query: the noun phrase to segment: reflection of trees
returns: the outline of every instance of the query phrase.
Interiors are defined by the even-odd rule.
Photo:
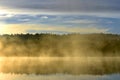
[[[86,58],[79,59],[75,60],[77,58],[70,58],[67,60],[64,58],[60,58],[56,59],[53,57],[48,59],[46,58],[47,59],[33,58],[29,58],[23,59],[16,57],[14,60],[6,58],[6,60],[3,60],[3,64],[2,62],[0,72],[8,73],[12,73],[27,74],[35,74],[33,73],[40,74],[54,74],[58,73],[63,74],[70,74],[77,75],[81,74],[100,75],[109,74],[120,73],[120,62],[119,58],[99,58],[101,57],[92,58],[92,57],[88,59]]]

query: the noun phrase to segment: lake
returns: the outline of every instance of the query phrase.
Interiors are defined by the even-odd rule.
[[[6,74],[0,73],[0,80],[120,80],[120,75],[119,74],[105,75],[100,76],[102,75],[69,75],[61,74],[47,75],[38,75],[32,74],[28,75],[24,74]]]
[[[47,80],[74,80],[91,80],[115,80],[116,77],[116,80],[120,79],[120,74],[119,76],[120,70],[120,58],[118,57],[1,57],[0,60],[0,73],[1,71],[0,78],[1,78],[0,80],[8,80],[5,78],[8,78],[10,80],[40,80],[38,79]]]

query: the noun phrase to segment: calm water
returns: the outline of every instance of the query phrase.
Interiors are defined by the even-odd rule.
[[[61,74],[47,75],[38,75],[32,74],[28,75],[24,74],[5,74],[1,73],[0,76],[0,80],[120,80],[120,75],[119,74],[105,75],[100,76],[102,75],[95,75],[97,76],[93,75],[67,75]]]
[[[120,74],[119,76],[120,70],[120,58],[118,57],[82,57],[62,57],[41,57],[43,58],[37,57],[1,57],[0,60],[0,80],[7,80],[7,78],[10,80],[41,80],[39,79],[46,80],[82,80],[116,80],[120,79]]]
[[[37,57],[28,57],[30,58],[26,57],[1,57],[0,60],[0,72],[5,73],[12,73],[29,74],[54,74],[58,73],[67,74],[77,75],[81,74],[100,75],[109,74],[120,73],[120,58],[118,57],[103,57],[105,58],[99,57],[90,57],[84,58],[86,57],[82,58],[78,57],[71,58],[73,57],[60,57],[62,58],[54,57],[41,57],[43,58]]]

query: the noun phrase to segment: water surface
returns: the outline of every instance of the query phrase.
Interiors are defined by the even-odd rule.
[[[22,74],[6,74],[0,73],[0,80],[120,80],[120,75],[119,74],[105,75],[100,76],[102,75],[69,75],[61,74],[47,75],[42,75],[28,74],[30,75]]]
[[[104,75],[120,73],[120,58],[118,57],[1,57],[0,60],[0,72],[4,73],[8,73],[23,74],[43,74],[41,75],[46,74],[44,75],[49,74],[62,74],[79,75],[83,74],[86,75]]]

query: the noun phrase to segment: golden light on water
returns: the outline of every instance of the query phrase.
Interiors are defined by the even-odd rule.
[[[0,42],[0,49],[1,51],[3,44],[2,46],[2,42]]]

